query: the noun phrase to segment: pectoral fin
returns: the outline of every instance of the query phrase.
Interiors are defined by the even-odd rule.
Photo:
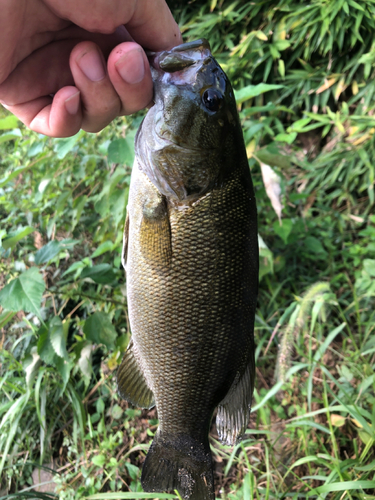
[[[133,342],[131,339],[120,366],[117,372],[117,382],[119,394],[133,405],[138,407],[150,409],[155,405],[153,394],[148,385],[142,370],[136,358]]]
[[[252,396],[254,386],[255,372],[255,364],[253,355],[243,375],[236,379],[225,398],[219,403],[216,419],[216,425],[220,441],[225,444],[234,445],[245,431],[249,420]]]
[[[156,194],[146,199],[143,206],[143,215],[140,229],[141,249],[143,255],[153,266],[162,270],[168,270],[171,264],[172,254],[171,231],[167,205],[165,197]]]

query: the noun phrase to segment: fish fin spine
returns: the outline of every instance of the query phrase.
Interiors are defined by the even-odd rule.
[[[144,492],[162,492],[173,493],[176,489],[184,500],[215,500],[213,474],[212,457],[208,441],[203,443],[187,435],[169,435],[157,432],[143,465],[141,481]]]

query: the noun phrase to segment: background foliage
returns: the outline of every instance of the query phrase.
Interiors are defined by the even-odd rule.
[[[224,0],[198,0],[189,2],[169,1],[186,39],[208,37],[214,53],[230,77],[236,92],[258,205],[261,246],[261,278],[256,325],[258,378],[253,412],[246,439],[233,449],[219,445],[213,428],[211,439],[215,461],[216,497],[224,499],[343,498],[375,499],[375,377],[374,299],[375,295],[374,138],[375,0],[316,0],[306,3],[289,0],[248,2]],[[142,116],[118,119],[99,135],[80,133],[69,139],[53,140],[26,130],[15,118],[3,112],[0,118],[0,320],[1,342],[0,418],[0,471],[2,495],[6,498],[52,498],[52,493],[32,493],[33,484],[43,482],[34,472],[56,470],[52,491],[61,499],[98,498],[146,498],[140,487],[140,467],[157,424],[157,413],[134,410],[117,397],[114,373],[129,340],[124,277],[120,259],[135,134]],[[261,164],[274,168],[273,189],[281,191],[282,225],[266,193]],[[177,498],[170,494],[158,498]]]

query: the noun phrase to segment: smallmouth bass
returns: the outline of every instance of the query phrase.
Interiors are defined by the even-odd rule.
[[[132,174],[127,217],[124,234],[123,262],[126,269],[128,302],[132,338],[118,371],[118,386],[120,394],[135,406],[146,408],[157,407],[159,426],[143,467],[141,482],[145,491],[172,492],[176,489],[185,500],[214,500],[213,468],[208,436],[212,415],[217,406],[216,426],[222,443],[234,444],[247,427],[255,378],[254,341],[253,332],[258,283],[258,255],[256,203],[241,128],[232,88],[224,72],[212,56],[208,42],[202,39],[153,55],[151,61],[156,103],[148,112],[136,136],[136,157]]]

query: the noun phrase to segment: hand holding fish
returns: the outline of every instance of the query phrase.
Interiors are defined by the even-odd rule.
[[[13,0],[0,0],[0,102],[32,130],[54,137],[65,137],[77,133],[80,128],[90,132],[98,132],[117,116],[134,113],[150,103],[153,92],[150,68],[142,47],[156,51],[169,48],[181,42],[181,34],[164,0],[19,0],[16,6]]]

